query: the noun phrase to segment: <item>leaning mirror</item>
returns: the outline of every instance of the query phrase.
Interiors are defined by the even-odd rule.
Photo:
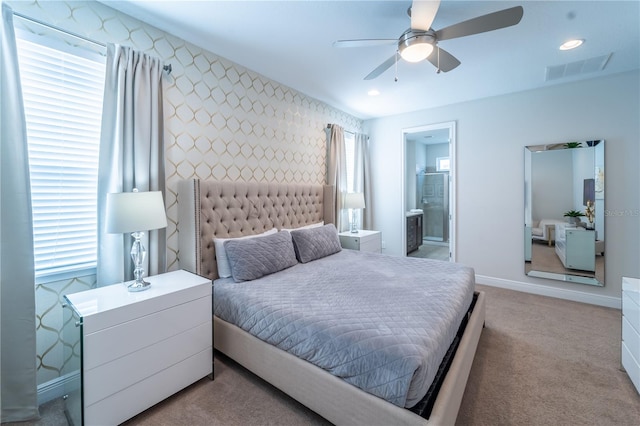
[[[525,273],[529,276],[600,286],[604,286],[605,244],[604,215],[604,140],[525,146],[525,260]]]

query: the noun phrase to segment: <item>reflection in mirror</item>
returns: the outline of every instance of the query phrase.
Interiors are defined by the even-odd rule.
[[[605,244],[604,215],[604,140],[584,141],[525,147],[525,273],[529,276],[553,279],[576,283],[604,286]]]

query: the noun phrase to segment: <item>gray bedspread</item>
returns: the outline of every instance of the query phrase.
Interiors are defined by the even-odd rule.
[[[401,407],[412,407],[424,397],[451,342],[474,296],[474,269],[454,263],[392,256],[348,250],[343,250],[336,254],[304,264],[298,264],[286,270],[254,280],[240,283],[216,281],[214,285],[214,314],[221,319],[236,325],[260,339],[310,362],[362,389]]]

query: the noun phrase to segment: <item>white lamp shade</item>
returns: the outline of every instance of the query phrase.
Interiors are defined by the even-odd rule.
[[[363,193],[346,193],[344,199],[344,209],[361,209],[365,208],[365,202]]]
[[[151,191],[149,192],[107,193],[106,204],[106,229],[108,233],[126,233],[153,230],[167,227],[165,207],[161,191]]]

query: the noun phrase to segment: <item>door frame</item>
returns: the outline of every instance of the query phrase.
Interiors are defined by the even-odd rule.
[[[457,216],[456,204],[457,168],[456,156],[457,148],[456,125],[455,121],[446,122],[407,128],[402,128],[402,167],[401,192],[402,217],[401,221],[402,225],[402,250],[406,256],[406,214],[407,164],[407,135],[415,133],[436,130],[448,129],[449,133],[449,155],[450,159],[449,200],[449,262],[455,262],[456,258],[456,246],[457,234],[456,230]]]

